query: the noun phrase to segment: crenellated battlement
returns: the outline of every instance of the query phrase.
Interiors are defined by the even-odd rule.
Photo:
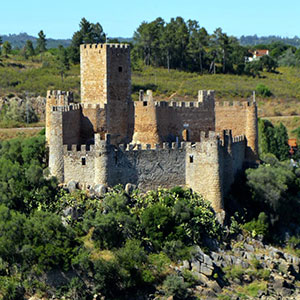
[[[198,93],[198,101],[153,101],[153,94],[152,90],[147,90],[145,95],[144,90],[140,90],[139,93],[139,101],[135,101],[135,106],[148,106],[149,102],[151,106],[151,104],[154,103],[155,106],[160,107],[179,107],[200,108],[207,107],[207,104],[211,104],[214,103],[215,99],[215,91],[211,90],[199,90]]]
[[[81,107],[84,109],[106,109],[107,105],[106,103],[102,104],[104,103],[94,104],[96,103],[81,103]]]
[[[215,102],[215,106],[218,107],[241,107],[245,108],[256,105],[254,101],[225,101],[221,102]]]
[[[233,137],[233,140],[232,138],[233,143],[235,143],[244,142],[245,140],[245,135],[241,135]]]
[[[79,103],[74,103],[72,104],[61,106],[52,106],[51,109],[53,112],[65,112],[79,110],[81,109],[81,104]]]
[[[202,102],[213,101],[215,100],[215,91],[213,90],[199,90],[198,93],[198,102]]]
[[[115,49],[128,50],[130,49],[130,45],[129,44],[119,43],[121,44],[106,43],[103,43],[99,44],[86,44],[80,45],[80,48],[86,50],[99,50],[107,48],[110,49]]]
[[[63,152],[68,155],[72,153],[79,153],[83,155],[83,154],[87,154],[87,152],[93,152],[95,150],[95,146],[93,145],[81,145],[73,144],[71,145],[63,145]]]
[[[63,106],[68,105],[73,102],[73,93],[69,91],[53,90],[48,90],[47,93],[47,106],[54,106],[52,105]]]

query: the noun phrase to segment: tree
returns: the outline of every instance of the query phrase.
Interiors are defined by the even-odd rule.
[[[275,128],[275,136],[277,147],[276,155],[279,160],[282,161],[288,159],[289,155],[288,135],[286,127],[281,123],[277,126]]]
[[[31,57],[34,56],[34,50],[32,42],[33,41],[27,40],[23,51],[24,53],[25,58]]]
[[[160,43],[164,25],[164,19],[158,18],[151,23],[143,22],[134,33],[134,39],[139,52],[141,52],[145,64],[148,65],[154,64],[158,65],[158,61],[160,57]]]
[[[262,64],[263,68],[266,68],[267,72],[274,72],[275,70],[278,66],[277,61],[272,58],[271,56],[267,55],[266,55],[262,57],[261,56],[260,60]]]
[[[284,54],[279,57],[279,59],[278,64],[281,66],[290,66],[295,67],[300,65],[300,57],[297,56],[296,53],[293,52],[291,48],[290,48],[284,52]]]
[[[270,121],[266,120],[259,120],[258,124],[259,134],[259,150],[261,155],[270,153],[273,154],[281,161],[288,159],[289,155],[288,136],[287,131],[285,127],[281,122],[279,126],[274,126]]]
[[[5,57],[8,57],[8,54],[10,54],[12,49],[11,44],[7,41],[6,40],[3,44],[2,48],[2,52]]]
[[[98,23],[94,24],[89,22],[84,18],[82,18],[80,24],[79,23],[80,30],[75,32],[73,35],[71,44],[70,49],[70,58],[74,63],[78,63],[80,60],[80,50],[79,48],[81,44],[104,43],[106,39],[106,36],[100,23]]]
[[[298,189],[294,187],[296,180],[296,176],[291,165],[286,162],[280,162],[273,156],[268,155],[265,159],[265,164],[260,165],[257,169],[250,169],[246,170],[247,180],[247,184],[251,190],[253,199],[257,204],[257,210],[266,212],[271,218],[273,224],[282,216],[282,221],[291,222],[287,217],[286,220],[283,216],[291,217],[293,214],[293,204],[296,199],[297,202],[297,196],[295,199],[294,197]]]
[[[188,20],[188,24],[189,32],[189,36],[188,53],[191,60],[191,67],[194,66],[198,72],[198,69],[202,75],[203,72],[203,66],[205,58],[206,53],[205,49],[208,45],[209,37],[207,32],[205,28],[200,28],[200,27],[197,21]]]
[[[38,34],[37,45],[36,49],[38,53],[42,53],[46,51],[47,50],[46,46],[47,42],[46,39],[46,35],[44,33],[42,29]]]
[[[59,45],[58,49],[57,64],[57,68],[61,76],[62,83],[66,71],[70,69],[70,67],[68,55],[66,49],[61,45]]]
[[[2,41],[2,37],[0,35],[0,54],[1,56],[1,51]],[[0,57],[0,61],[1,63],[1,59]]]

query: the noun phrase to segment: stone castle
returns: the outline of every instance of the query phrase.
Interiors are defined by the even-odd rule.
[[[52,175],[57,177],[60,183],[77,182],[84,188],[91,188],[101,184],[108,186],[131,183],[143,191],[160,187],[187,186],[200,193],[211,202],[216,211],[223,211],[223,197],[228,191],[236,176],[246,163],[254,162],[258,155],[257,128],[257,109],[255,101],[215,103],[214,91],[199,91],[197,100],[193,102],[162,101],[158,102],[154,101],[151,91],[140,91],[139,101],[131,101],[131,73],[129,44],[88,44],[80,46],[81,66],[81,103],[73,103],[72,92],[48,91],[46,109],[46,137],[49,148],[49,168]]]

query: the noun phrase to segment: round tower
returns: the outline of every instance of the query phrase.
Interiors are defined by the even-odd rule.
[[[110,135],[106,133],[105,140],[101,139],[101,138],[100,134],[95,134],[95,160],[94,185],[98,184],[109,185],[108,179],[109,161],[109,150],[108,148],[110,144]]]
[[[63,115],[62,111],[60,111],[58,107],[51,107],[52,109],[49,115],[49,121],[51,125],[48,129],[49,149],[49,167],[51,175],[57,177],[59,182],[64,182],[64,168],[63,145],[63,132],[62,128],[63,124]]]

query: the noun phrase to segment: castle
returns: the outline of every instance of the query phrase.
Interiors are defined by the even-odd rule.
[[[48,91],[46,109],[46,139],[49,146],[49,168],[52,175],[57,177],[61,183],[75,181],[83,187],[88,188],[103,184],[109,186],[131,183],[143,191],[160,187],[169,188],[177,185],[187,186],[200,193],[212,203],[213,208],[217,211],[223,211],[223,197],[228,191],[236,176],[246,163],[254,162],[258,156],[257,125],[257,109],[255,101],[215,103],[214,91],[199,91],[197,102],[154,101],[151,91],[140,91],[139,101],[131,101],[131,83],[130,46],[125,44],[87,44],[80,47],[81,65],[81,103],[73,103],[72,92]]]

